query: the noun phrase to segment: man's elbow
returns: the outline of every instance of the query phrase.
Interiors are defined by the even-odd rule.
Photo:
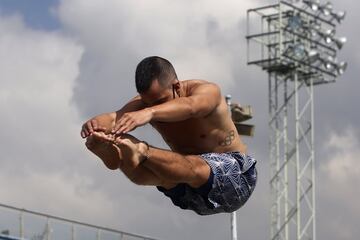
[[[201,118],[206,116],[210,114],[215,108],[217,107],[210,104],[201,104],[203,105],[192,104],[190,107],[190,114],[191,118]]]

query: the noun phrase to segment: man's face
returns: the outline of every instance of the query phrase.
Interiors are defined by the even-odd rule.
[[[146,106],[151,106],[158,105],[164,103],[173,99],[173,95],[172,84],[171,84],[167,87],[162,86],[156,78],[152,83],[149,90],[144,93],[140,94],[142,100]]]

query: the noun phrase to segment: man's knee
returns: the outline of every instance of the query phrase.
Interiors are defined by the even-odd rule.
[[[207,182],[209,178],[211,169],[210,170],[210,166],[202,159],[198,157],[197,158],[195,161],[194,160],[193,158],[193,162],[195,162],[193,165],[192,172],[192,179],[188,184],[192,187],[198,188]]]

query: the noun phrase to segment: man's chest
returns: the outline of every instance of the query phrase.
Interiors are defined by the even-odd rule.
[[[162,136],[165,141],[171,146],[176,148],[195,147],[199,145],[202,145],[209,141],[211,137],[211,133],[213,128],[210,123],[201,119],[190,119],[185,121],[169,123],[159,122],[153,122],[152,125]]]

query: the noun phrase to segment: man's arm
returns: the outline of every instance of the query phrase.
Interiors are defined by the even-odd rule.
[[[190,96],[186,97],[181,97],[165,103],[151,107],[149,108],[152,113],[152,120],[156,121],[169,122],[173,122],[182,121],[191,118],[198,118],[206,116],[210,113],[220,104],[221,100],[221,94],[220,90],[218,86],[212,83],[206,83],[198,86],[192,91]]]
[[[142,101],[140,96],[139,95],[133,98],[119,110],[114,113],[113,114],[115,123],[122,117],[124,113],[130,112],[137,111],[144,109],[145,107],[144,103]]]
[[[182,97],[154,106],[142,109],[143,110],[132,112],[127,112],[116,124],[114,131],[115,134],[127,133],[138,127],[146,124],[153,120],[153,121],[172,122],[182,121],[191,118],[199,118],[207,115],[213,111],[221,102],[221,93],[219,88],[217,85],[210,83],[206,83],[197,86],[191,91],[191,95],[187,97]]]
[[[97,131],[102,131],[106,133],[110,133],[115,126],[116,122],[116,121],[120,119],[124,113],[128,112],[137,111],[142,109],[145,107],[141,100],[140,96],[137,96],[132,99],[119,110],[115,112],[106,113],[98,115],[92,118],[83,124],[81,132],[81,136],[84,138],[88,137],[92,132]]]

